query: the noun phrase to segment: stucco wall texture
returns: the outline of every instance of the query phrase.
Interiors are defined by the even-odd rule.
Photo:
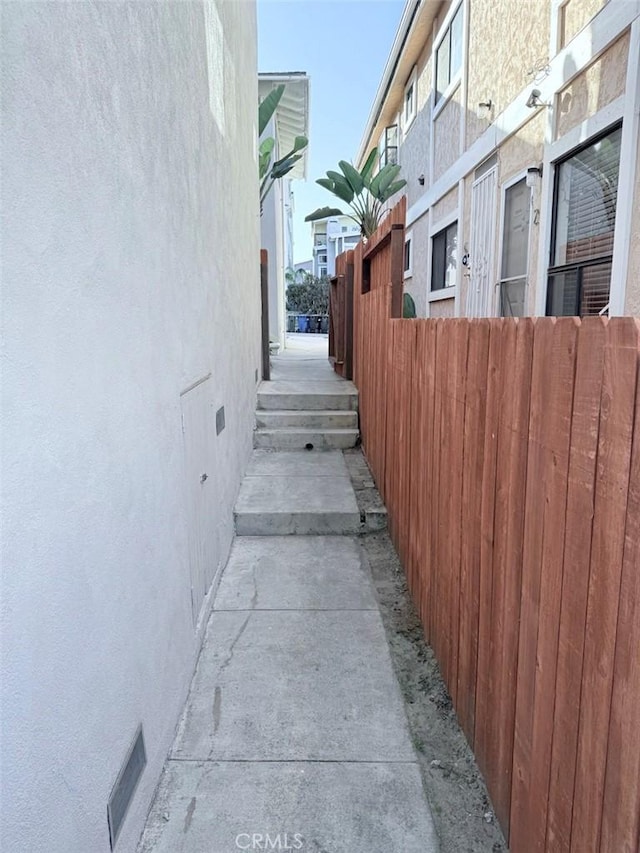
[[[219,494],[217,519],[224,559],[232,534],[232,504],[250,452],[256,369],[259,363],[259,221],[254,145],[257,101],[255,8],[252,3],[112,3],[86,1],[82,3],[10,3],[3,8],[2,121],[3,492],[2,713],[2,850],[35,853],[106,853],[109,849],[106,809],[109,794],[139,722],[144,726],[148,762],[118,842],[120,853],[134,850],[189,684],[201,637],[192,627],[180,392],[211,370],[214,407],[225,405],[226,429],[219,437],[218,469],[210,472]],[[213,15],[222,25],[207,38]]]
[[[550,0],[527,3],[526,14],[522,14],[522,0],[502,0],[499,4],[489,0],[473,0],[469,5],[469,55],[474,59],[468,66],[466,143],[468,148],[488,126],[488,119],[499,115],[524,87],[535,84],[536,72],[531,70],[546,64],[549,51]],[[492,104],[491,112],[477,105],[490,100]]]
[[[576,77],[558,94],[558,116],[556,124],[556,139],[561,137],[584,120],[584,115],[592,115],[624,93],[626,80],[629,45],[629,33],[628,31],[583,72]]]

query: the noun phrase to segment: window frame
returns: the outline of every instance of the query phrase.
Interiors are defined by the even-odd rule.
[[[401,121],[397,123],[402,126],[402,132],[404,137],[417,116],[417,66],[414,67],[404,89],[401,116]],[[407,107],[407,94],[412,89],[412,107],[410,115],[407,116],[406,105]]]
[[[399,124],[396,120],[396,123],[386,126],[383,130],[378,145],[378,170],[391,163],[394,164],[399,164],[399,135],[400,129]],[[388,140],[388,133],[395,129],[395,135],[396,145],[389,145]],[[390,160],[387,153],[391,150],[395,150],[395,160]],[[380,142],[384,139],[384,144],[381,149]]]
[[[403,255],[403,277],[405,280],[411,278],[413,275],[413,231],[405,231],[405,237]],[[408,251],[408,256],[409,262],[407,267],[407,249]]]
[[[502,284],[525,278],[525,312],[527,307],[527,299],[530,283],[529,279],[531,267],[532,241],[534,219],[533,212],[533,189],[528,185],[529,193],[530,210],[527,240],[527,261],[524,275],[507,278],[502,277],[504,243],[506,219],[506,201],[508,191],[523,181],[527,180],[527,170],[522,170],[501,185],[501,197],[498,256],[498,273],[496,303],[494,307],[494,315],[499,317],[506,316],[502,311]],[[523,316],[529,316],[526,312]]]
[[[460,0],[456,7],[451,9],[445,19],[434,43],[434,48],[432,52],[433,104],[433,118],[435,118],[449,101],[452,95],[461,83],[465,59],[465,0]],[[462,52],[459,67],[452,76],[451,71],[451,34],[453,23],[459,12],[461,14],[462,42],[461,48]],[[448,37],[449,45],[449,59],[448,82],[438,97],[438,54]]]
[[[446,233],[455,226],[456,230],[456,237],[458,237],[459,223],[459,219],[457,210],[452,216],[437,223],[434,229],[430,235],[430,263],[429,286],[429,301],[435,301],[438,299],[451,298],[455,295],[458,282],[459,270],[459,264],[456,262],[455,280],[452,285],[445,285],[435,288],[433,286],[435,266],[434,261],[435,254],[434,249],[435,240],[443,234],[445,234],[445,239],[444,244],[446,253],[447,238]],[[446,273],[446,264],[444,269]]]
[[[618,121],[589,138],[563,155],[553,162],[552,193],[552,201],[550,223],[550,233],[545,280],[545,296],[544,311],[546,316],[551,316],[550,311],[553,300],[553,293],[550,284],[551,277],[576,272],[576,297],[575,302],[576,314],[563,316],[593,316],[579,314],[582,292],[582,281],[584,269],[609,263],[613,266],[613,260],[615,248],[615,221],[612,235],[613,239],[611,252],[604,255],[595,256],[563,264],[554,264],[557,243],[559,191],[560,185],[559,179],[561,166],[573,159],[576,155],[594,145],[617,131],[622,131],[623,125],[622,121]],[[616,193],[616,222],[618,215],[618,193],[620,182],[619,175]],[[609,287],[609,305],[611,294],[612,278],[610,278]],[[620,171],[622,164],[620,157],[619,166]]]

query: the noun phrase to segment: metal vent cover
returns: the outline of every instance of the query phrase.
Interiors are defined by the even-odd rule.
[[[216,411],[216,435],[218,435],[224,430],[225,426],[225,414],[224,405]]]
[[[140,725],[113,787],[108,801],[107,812],[111,850],[114,849],[118,836],[146,763],[146,754],[142,726]]]

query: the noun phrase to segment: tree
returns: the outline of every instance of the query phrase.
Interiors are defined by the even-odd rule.
[[[286,154],[272,164],[272,158],[276,140],[272,137],[267,137],[260,143],[259,152],[260,208],[262,214],[263,203],[276,180],[285,176],[304,155],[300,153],[308,146],[308,139],[304,136],[295,136],[294,147]],[[269,93],[259,105],[258,135],[261,136],[275,112],[285,90],[285,84],[280,84]]]
[[[406,185],[406,180],[396,180],[400,171],[400,165],[387,164],[373,176],[373,171],[378,153],[375,147],[370,153],[360,173],[352,164],[342,160],[338,163],[342,173],[328,170],[327,177],[318,179],[317,183],[348,204],[354,215],[345,214],[360,226],[362,237],[369,238],[378,227],[383,214],[382,205],[392,196]],[[325,207],[318,209],[306,217],[304,221],[314,221],[332,216],[345,215],[341,209]]]
[[[329,280],[326,276],[319,278],[306,271],[298,271],[304,273],[304,279],[299,282],[289,283],[286,292],[286,298],[287,310],[294,313],[324,315],[328,315],[329,287]]]

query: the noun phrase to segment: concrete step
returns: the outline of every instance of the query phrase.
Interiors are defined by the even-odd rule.
[[[359,435],[358,429],[304,429],[297,427],[286,427],[288,428],[264,429],[257,429],[254,433],[254,447],[278,450],[326,450],[345,449],[355,446]]]
[[[319,410],[315,411],[293,410],[257,410],[256,415],[256,423],[258,428],[275,429],[294,427],[305,429],[325,430],[330,429],[358,429],[358,416],[356,411],[349,411]]]
[[[246,476],[243,481],[235,508],[236,531],[239,536],[266,535],[288,535],[355,534],[361,531],[361,517],[341,451],[319,453],[300,451],[275,453],[261,449],[255,450]]]
[[[281,411],[357,411],[358,405],[358,393],[353,383],[345,381],[331,381],[299,382],[276,381],[262,383],[257,394],[257,406],[258,410]]]

